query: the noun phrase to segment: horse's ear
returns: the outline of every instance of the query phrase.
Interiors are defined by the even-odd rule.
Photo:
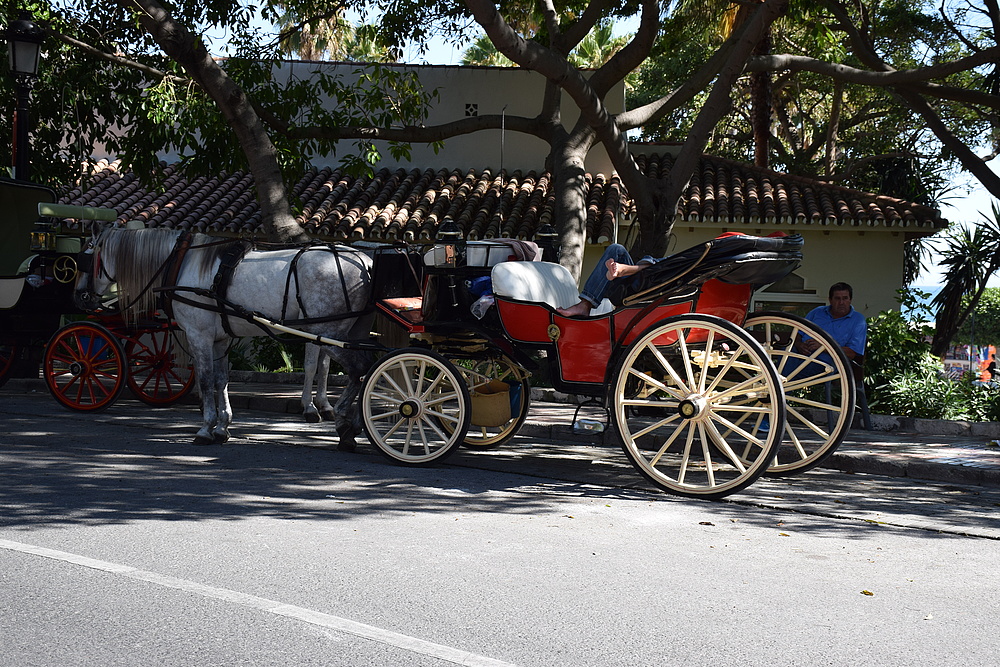
[[[90,235],[86,245],[87,247],[92,248],[96,246],[97,240],[100,235],[107,224],[99,221],[91,221],[89,228]]]

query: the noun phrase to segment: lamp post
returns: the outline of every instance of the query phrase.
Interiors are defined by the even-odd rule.
[[[29,109],[30,93],[37,76],[41,46],[44,39],[44,31],[33,21],[30,13],[22,12],[21,17],[9,24],[6,33],[10,71],[14,79],[17,92],[17,102],[14,118],[13,165],[15,178],[21,180],[30,180],[29,140]]]

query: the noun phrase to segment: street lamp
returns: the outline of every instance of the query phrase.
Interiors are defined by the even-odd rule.
[[[29,151],[29,105],[31,89],[37,76],[41,46],[44,39],[44,31],[32,21],[31,13],[22,12],[21,17],[8,25],[6,33],[10,71],[14,79],[17,91],[17,104],[14,120],[13,165],[15,179],[30,180]]]

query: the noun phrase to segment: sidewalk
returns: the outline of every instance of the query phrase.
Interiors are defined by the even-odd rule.
[[[851,430],[839,448],[821,467],[852,473],[865,473],[964,484],[1000,487],[1000,447],[993,442],[1000,439],[1000,423],[981,424],[872,416],[877,427],[893,430]],[[571,423],[576,405],[551,390],[533,389],[528,417],[519,431],[519,435],[548,440],[618,446],[614,433],[574,433]],[[301,414],[301,384],[251,381],[261,379],[250,373],[235,373],[230,388],[230,399],[234,412],[251,411],[293,414]],[[0,392],[19,392],[36,391],[43,400],[52,400],[42,381],[12,378]],[[581,409],[579,416],[603,421],[602,409],[588,406]],[[190,395],[184,402],[195,405],[196,399]],[[331,386],[331,393],[336,395],[340,389]]]

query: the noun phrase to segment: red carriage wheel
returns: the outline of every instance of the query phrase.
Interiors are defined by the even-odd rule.
[[[129,366],[127,381],[129,388],[138,399],[152,406],[163,406],[171,404],[186,396],[193,388],[195,381],[193,366],[182,345],[175,345],[175,337],[179,332],[164,328],[155,330],[143,331],[125,340],[125,353]]]
[[[105,328],[97,324],[81,322],[68,324],[55,333],[46,346],[44,357],[44,378],[52,396],[66,408],[82,411],[97,411],[104,410],[116,401],[126,384],[125,356],[121,345],[115,336]]]
[[[0,387],[2,387],[10,377],[14,362],[19,351],[19,346],[17,342],[13,341],[0,341]]]

